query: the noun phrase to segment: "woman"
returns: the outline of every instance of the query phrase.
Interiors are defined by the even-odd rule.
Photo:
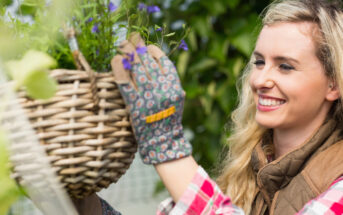
[[[343,214],[343,140],[341,123],[342,118],[343,72],[343,14],[340,4],[319,0],[286,0],[273,3],[267,10],[263,20],[263,27],[259,35],[254,52],[242,79],[243,87],[238,108],[233,113],[233,133],[228,142],[230,149],[217,185],[195,161],[191,155],[191,146],[183,137],[181,121],[184,96],[176,71],[169,59],[157,47],[149,46],[146,51],[142,40],[135,35],[121,47],[125,54],[116,56],[111,63],[118,85],[130,111],[132,123],[142,159],[146,163],[153,165],[173,198],[162,203],[158,213],[163,214],[334,214]],[[135,65],[131,68],[123,65],[129,60],[133,60]]]

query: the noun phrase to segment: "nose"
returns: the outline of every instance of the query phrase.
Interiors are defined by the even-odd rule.
[[[259,70],[255,68],[252,73],[250,80],[251,87],[254,89],[259,90],[265,89],[269,89],[273,88],[275,84],[272,72],[272,68],[264,68]]]

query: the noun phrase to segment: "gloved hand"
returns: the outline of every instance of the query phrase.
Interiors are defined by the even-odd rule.
[[[184,137],[182,123],[181,125],[185,94],[183,90],[176,70],[173,64],[169,59],[158,47],[150,45],[146,47],[143,40],[135,33],[129,40],[122,43],[121,47],[122,55],[116,55],[112,60],[111,64],[119,89],[130,112],[132,126],[134,131],[135,137],[138,144],[139,152],[144,163],[149,164],[156,164],[188,156],[192,153],[192,148],[190,144]]]

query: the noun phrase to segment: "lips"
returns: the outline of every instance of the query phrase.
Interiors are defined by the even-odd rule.
[[[274,97],[262,95],[259,95],[258,100],[258,104],[257,106],[258,110],[263,111],[270,111],[278,109],[278,108],[286,102],[286,100]]]

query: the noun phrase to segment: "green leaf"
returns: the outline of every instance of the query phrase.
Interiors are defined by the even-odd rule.
[[[131,16],[129,17],[131,21],[137,19],[138,17],[138,15],[136,14],[131,14],[133,15],[129,15]]]
[[[244,62],[242,58],[237,58],[234,63],[233,66],[233,73],[236,79],[238,78],[245,65],[244,66]]]
[[[220,1],[215,1],[211,0],[213,1],[201,1],[201,3],[205,5],[206,9],[207,8],[211,15],[218,15],[223,14],[226,10],[226,8],[224,3]]]
[[[209,69],[212,67],[214,67],[217,63],[217,61],[213,59],[209,58],[204,58],[202,59],[196,62],[199,62],[195,64],[190,67],[189,72],[192,73],[201,71]]]
[[[175,35],[175,32],[170,33],[162,36],[166,37],[170,37]]]
[[[178,58],[177,65],[177,70],[180,76],[181,81],[184,78],[190,57],[190,53],[188,52],[181,52]]]
[[[197,40],[196,36],[195,31],[191,30],[188,36],[188,38],[189,44],[191,48],[191,50],[195,50],[194,51],[198,50]]]
[[[18,11],[20,15],[34,15],[36,13],[37,9],[35,6],[25,5],[21,5],[19,11]]]
[[[222,110],[228,115],[236,104],[236,97],[237,93],[236,91],[235,84],[231,85],[230,86],[230,81],[227,81],[220,83],[218,89],[216,89],[216,99],[218,102]]]
[[[57,89],[57,84],[53,79],[49,78],[48,73],[45,71],[38,71],[34,73],[27,80],[25,85],[28,95],[33,98],[38,99],[47,99],[53,96],[54,96],[55,93]]]
[[[6,136],[4,131],[0,129],[0,182],[1,186],[0,193],[0,214],[7,214],[7,212],[10,207],[16,200],[21,194],[13,179],[10,178],[9,159],[9,154],[7,148],[8,144],[8,140]]]
[[[166,188],[165,187],[164,183],[160,180],[158,180],[155,184],[154,190],[153,192],[153,196],[155,197],[163,191],[165,191]]]
[[[211,95],[209,96],[214,97],[215,93],[216,86],[216,82],[212,81],[208,86],[207,91],[208,95]]]
[[[157,29],[162,28],[160,26],[155,24],[154,27],[155,32]]]
[[[52,96],[52,93],[56,91],[56,86],[50,78],[48,78],[46,72],[49,67],[55,66],[56,63],[54,59],[42,52],[30,50],[24,56],[21,60],[11,61],[6,64],[7,68],[12,79],[16,81],[16,89],[22,86],[26,86],[29,93],[31,95],[35,98],[40,98],[45,99],[48,95]],[[41,89],[38,87],[42,87]]]
[[[220,122],[225,116],[222,115],[216,107],[216,109],[212,109],[212,107],[209,111],[208,116],[207,115],[205,121],[204,119],[205,124],[204,124],[206,128],[207,129],[212,133],[219,133],[217,132],[221,130],[219,123],[214,123],[216,122]],[[209,100],[208,102],[210,102]]]
[[[226,0],[226,2],[230,9],[235,9],[238,5],[240,1],[241,0]]]
[[[79,7],[84,8],[86,9],[87,8],[96,8],[96,3],[85,3],[87,4],[83,4]]]
[[[208,37],[210,34],[211,29],[211,25],[210,25],[207,17],[200,17],[194,21],[193,26],[196,31],[200,34],[200,36],[204,37]]]
[[[254,45],[253,42],[252,35],[247,33],[239,35],[238,36],[232,39],[232,41],[231,41],[234,46],[246,56],[248,57],[250,55]]]
[[[8,6],[12,4],[13,0],[0,0],[0,6],[3,7]]]
[[[183,86],[183,87],[186,92],[186,99],[187,97],[186,102],[187,100],[188,99],[192,99],[196,98],[200,95],[201,95],[203,91],[200,85],[196,80],[192,80],[191,82],[184,85]]]
[[[228,38],[220,38],[219,35],[216,39],[211,41],[210,50],[209,55],[214,58],[215,58],[222,63],[224,63],[227,59],[227,54],[229,46],[229,42]]]

